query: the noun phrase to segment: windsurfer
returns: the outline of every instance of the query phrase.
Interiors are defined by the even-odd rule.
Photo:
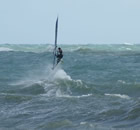
[[[61,48],[59,47],[56,55],[57,59],[57,64],[60,62],[63,57],[63,52]]]

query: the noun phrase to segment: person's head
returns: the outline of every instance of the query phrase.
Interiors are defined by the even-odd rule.
[[[61,50],[60,46],[58,49],[59,50]]]

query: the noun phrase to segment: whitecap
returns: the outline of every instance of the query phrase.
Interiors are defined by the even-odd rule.
[[[60,97],[69,98],[82,98],[92,96],[92,94],[80,95],[75,96],[66,94],[62,94],[60,89],[59,88],[56,92],[56,97]]]
[[[4,47],[0,47],[0,51],[13,51],[13,49],[8,48]]]
[[[108,96],[119,97],[125,99],[129,99],[131,98],[127,95],[125,95],[123,94],[124,95],[118,94],[107,94],[107,93],[104,95]]]
[[[63,69],[58,69],[54,75],[54,79],[61,79],[72,80],[70,76],[68,75],[67,74]]]
[[[86,122],[80,122],[80,125],[84,125],[88,123]]]
[[[129,48],[126,48],[127,51],[128,49],[128,51],[133,49]]]
[[[135,44],[131,43],[125,42],[124,45],[131,45],[131,46]]]
[[[122,80],[118,80],[119,83],[126,84],[126,82]]]

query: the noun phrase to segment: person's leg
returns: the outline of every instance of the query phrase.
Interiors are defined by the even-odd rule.
[[[60,58],[57,59],[57,65],[60,61]]]

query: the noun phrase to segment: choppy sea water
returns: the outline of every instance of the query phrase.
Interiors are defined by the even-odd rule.
[[[53,46],[40,44],[36,45],[1,44],[0,47],[0,129],[3,130],[68,130],[140,130],[140,45],[130,44],[125,44],[93,45],[89,44],[85,45],[60,45],[64,52],[63,63],[54,70],[52,72],[53,53],[52,55]]]

